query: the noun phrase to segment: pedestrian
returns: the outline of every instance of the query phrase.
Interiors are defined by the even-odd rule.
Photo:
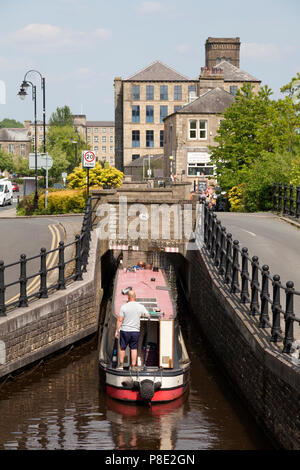
[[[140,317],[143,315],[150,316],[147,310],[144,306],[136,301],[136,295],[133,290],[129,290],[127,294],[128,298],[128,302],[122,305],[120,311],[116,325],[115,338],[119,338],[119,364],[118,369],[123,369],[126,346],[129,345],[131,358],[131,370],[137,369],[136,368],[138,344],[140,333]]]

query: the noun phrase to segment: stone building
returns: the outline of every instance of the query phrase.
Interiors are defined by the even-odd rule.
[[[223,98],[229,94],[228,102],[232,102],[232,98],[245,82],[252,84],[256,92],[259,88],[261,81],[240,69],[240,38],[215,38],[209,37],[205,44],[205,66],[201,68],[200,76],[196,79],[190,79],[158,61],[149,66],[125,80],[119,77],[114,79],[115,95],[115,157],[116,167],[122,170],[134,160],[149,154],[157,155],[161,153],[163,148],[167,160],[165,167],[169,173],[170,155],[170,144],[165,135],[170,132],[170,125],[176,133],[172,137],[174,144],[172,148],[173,156],[173,170],[177,172],[176,164],[180,165],[176,153],[186,139],[187,134],[180,136],[179,128],[174,123],[174,114],[183,115],[178,121],[188,114],[180,109],[187,110],[192,103],[206,93],[216,88],[220,89],[227,93],[220,92]],[[200,124],[208,126],[205,131],[208,139],[201,138],[201,147],[206,148],[213,141],[216,131],[215,126],[219,119],[205,106],[206,113],[201,120],[207,122]],[[186,163],[178,170],[187,172],[191,172]],[[213,96],[217,100],[216,94],[212,94],[205,100],[213,103]]]
[[[27,158],[31,150],[31,138],[29,130],[26,128],[0,128],[0,150],[2,150],[6,153],[11,154],[15,158],[21,157]]]

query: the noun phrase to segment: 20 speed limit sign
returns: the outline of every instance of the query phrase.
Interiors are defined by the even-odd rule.
[[[95,155],[92,151],[88,150],[86,150],[82,152],[82,168],[94,168],[95,166],[96,159]]]

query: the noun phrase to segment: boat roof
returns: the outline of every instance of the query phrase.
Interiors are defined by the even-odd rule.
[[[137,269],[136,272],[127,271],[124,269],[119,269],[116,280],[114,300],[114,313],[118,316],[120,312],[121,306],[127,302],[127,295],[122,294],[122,290],[128,287],[132,287],[136,294],[136,301],[144,305],[149,310],[155,307],[159,308],[161,313],[164,313],[163,319],[174,318],[176,311],[174,307],[171,290],[166,281],[164,273],[161,269],[155,271],[148,269]]]

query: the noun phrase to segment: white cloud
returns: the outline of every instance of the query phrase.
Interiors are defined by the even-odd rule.
[[[186,55],[186,54],[190,53],[191,49],[191,45],[189,44],[180,44],[176,46],[176,52],[182,55]]]
[[[94,36],[99,38],[102,39],[108,39],[112,36],[112,32],[110,30],[103,28],[99,28],[95,30],[94,35]]]
[[[18,42],[24,42],[45,41],[55,41],[61,37],[62,31],[58,27],[48,24],[30,24],[12,34],[12,39]]]
[[[144,14],[151,13],[158,13],[167,11],[166,7],[161,3],[159,2],[146,1],[142,2],[138,9],[139,9],[140,12]]]
[[[270,61],[279,60],[283,58],[288,54],[288,55],[294,52],[294,47],[290,46],[278,46],[272,43],[241,43],[241,55],[246,58],[261,60],[266,60]]]

